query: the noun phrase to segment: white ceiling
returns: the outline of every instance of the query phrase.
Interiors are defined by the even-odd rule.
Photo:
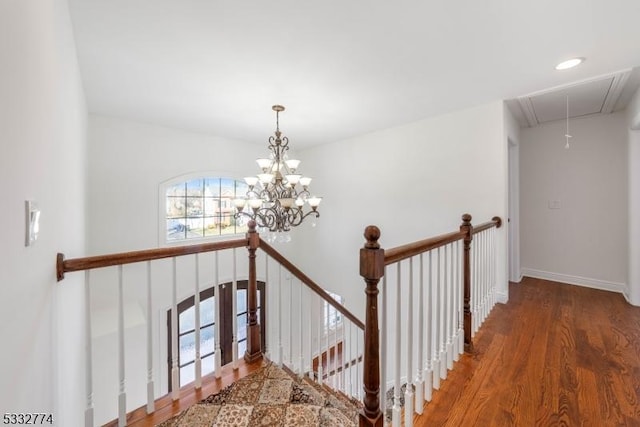
[[[79,59],[90,111],[264,144],[275,126],[271,105],[279,102],[288,108],[281,116],[281,130],[289,137],[294,148],[329,142],[447,112],[504,99],[510,99],[640,65],[640,0],[540,0],[536,1],[476,0],[447,1],[329,0],[318,1],[278,0],[219,1],[211,0],[69,0]],[[553,68],[558,62],[576,56],[588,58],[580,67],[560,72]]]

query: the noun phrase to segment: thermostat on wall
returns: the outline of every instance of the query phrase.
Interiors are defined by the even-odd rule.
[[[39,227],[40,211],[34,201],[27,200],[25,203],[25,219],[26,225],[25,242],[25,246],[30,246],[34,244],[37,239],[39,231]]]

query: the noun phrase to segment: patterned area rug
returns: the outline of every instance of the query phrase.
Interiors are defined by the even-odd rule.
[[[173,418],[161,423],[157,427],[191,427],[232,426],[237,427],[252,426],[325,426],[329,427],[354,426],[358,424],[358,402],[352,401],[341,395],[331,392],[307,379],[302,380],[289,374],[274,364],[267,364],[250,375],[232,384],[216,394],[212,395]]]

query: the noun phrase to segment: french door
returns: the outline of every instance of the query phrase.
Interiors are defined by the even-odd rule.
[[[222,366],[232,362],[233,354],[233,289],[231,281],[216,287],[211,287],[200,292],[200,351],[202,362],[202,375],[213,373],[216,347],[215,336],[216,310],[220,309],[220,347]],[[178,335],[177,339],[178,351],[179,382],[181,387],[195,380],[195,297],[191,296],[178,304]],[[236,300],[236,315],[238,350],[238,357],[242,357],[246,351],[248,310],[247,294],[248,280],[237,281]],[[261,339],[263,349],[265,344],[265,313],[262,309],[265,305],[265,283],[258,281],[258,320],[262,328]],[[172,343],[171,308],[167,313],[168,342],[167,352],[167,360],[169,391],[172,391],[171,376],[171,347]],[[221,304],[218,304],[216,292],[220,294]]]

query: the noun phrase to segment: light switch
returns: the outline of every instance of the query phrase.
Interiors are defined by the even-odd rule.
[[[560,201],[558,200],[549,200],[548,203],[548,208],[551,209],[560,209]]]
[[[32,246],[38,238],[39,229],[40,211],[34,201],[27,200],[25,203],[25,246]]]

